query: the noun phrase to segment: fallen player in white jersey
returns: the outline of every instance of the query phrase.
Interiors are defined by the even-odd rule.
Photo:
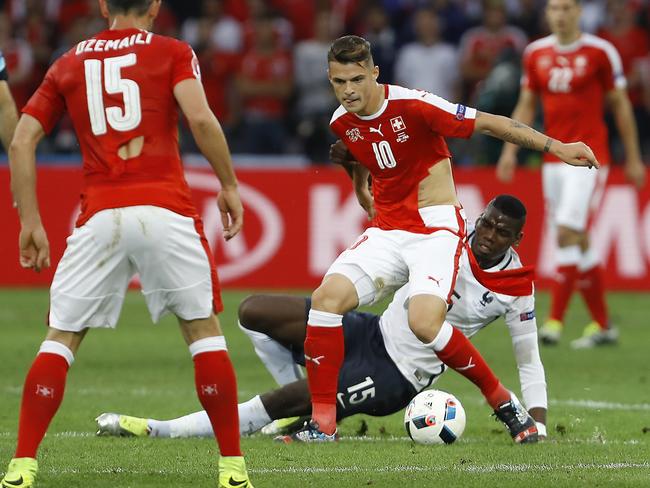
[[[345,359],[339,377],[337,416],[339,420],[358,413],[380,416],[389,415],[403,409],[416,393],[432,385],[445,370],[443,363],[410,331],[405,304],[407,286],[396,291],[392,301],[381,316],[359,312],[350,312],[344,315]],[[307,313],[310,307],[309,299],[284,295],[253,295],[242,302],[239,308],[240,326],[251,339],[259,356],[281,388],[253,397],[238,406],[241,434],[252,434],[275,420],[309,415],[311,408],[309,389],[299,365],[304,365],[303,343],[305,338]],[[497,294],[479,285],[467,262],[461,266],[446,320],[469,337],[499,318],[504,317],[512,340],[526,412],[513,394],[512,411],[495,413],[506,426],[515,441],[532,442],[531,438],[520,434],[536,424],[540,439],[546,437],[547,396],[544,369],[539,355],[534,295],[515,297]],[[481,268],[487,271],[521,268],[519,257],[512,247],[517,245],[523,236],[521,231],[525,220],[525,208],[519,200],[507,195],[501,195],[490,202],[477,221],[474,232],[470,234],[470,247]],[[181,437],[212,436],[212,428],[207,415],[202,411],[173,420],[161,421],[110,413],[101,414],[97,419],[100,435],[132,435],[156,437]]]

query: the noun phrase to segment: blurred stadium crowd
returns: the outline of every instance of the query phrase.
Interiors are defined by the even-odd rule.
[[[543,11],[545,0],[165,0],[154,31],[184,39],[192,45],[200,61],[203,81],[210,105],[224,126],[234,153],[305,155],[309,161],[325,163],[332,137],[327,124],[336,104],[326,76],[326,54],[332,40],[343,34],[355,33],[366,38],[373,44],[375,61],[380,67],[380,81],[428,90],[451,100],[459,100],[484,110],[509,115],[517,101],[521,54],[527,43],[547,34]],[[39,84],[49,64],[76,43],[105,28],[105,20],[100,17],[97,0],[0,0],[0,46],[7,61],[12,91],[20,108]],[[583,29],[612,41],[621,54],[637,119],[645,161],[650,160],[650,0],[583,0]],[[451,144],[458,164],[493,164],[498,158],[500,145],[477,137],[472,143]],[[44,153],[69,154],[78,152],[75,137],[69,120],[63,120],[41,148]],[[194,152],[192,139],[183,127],[181,134],[183,152]],[[611,131],[615,159],[622,153],[615,129]]]

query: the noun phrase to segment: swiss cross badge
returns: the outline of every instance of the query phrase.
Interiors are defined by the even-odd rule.
[[[396,116],[398,117],[391,118],[390,121],[392,127],[394,132],[399,132],[407,128],[401,116]]]
[[[37,383],[36,390],[36,395],[46,398],[54,398],[54,388],[38,384]]]
[[[355,142],[360,139],[364,139],[360,132],[359,128],[354,127],[356,128],[347,129],[346,134],[349,138],[351,142]]]
[[[202,395],[207,396],[216,396],[218,393],[217,385],[215,384],[209,384],[207,385],[201,385],[201,391]]]

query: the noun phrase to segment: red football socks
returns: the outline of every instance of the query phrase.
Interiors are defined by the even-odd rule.
[[[558,266],[556,273],[556,277],[551,289],[551,310],[549,318],[555,320],[562,322],[568,305],[575,286],[578,275],[577,266],[572,265],[566,266]]]
[[[457,329],[452,327],[453,331],[447,344],[439,350],[436,349],[436,355],[448,366],[467,378],[479,388],[490,406],[496,410],[499,405],[510,400],[510,392],[504,387],[469,339]]]
[[[593,320],[598,323],[601,329],[607,329],[609,321],[608,310],[605,298],[605,290],[603,276],[603,268],[598,265],[588,270],[581,272],[578,278],[578,288],[589,310]]]
[[[342,326],[318,326],[308,325],[306,339],[304,345],[306,367],[308,375],[308,383],[312,400],[312,419],[317,422],[321,431],[327,434],[332,434],[336,429],[336,397],[339,371],[344,359],[344,339]]]
[[[52,419],[58,410],[63,398],[69,364],[63,356],[57,354],[41,352],[37,355],[25,379],[19,420],[18,437],[16,452],[14,457],[18,458],[25,457],[35,458],[39,446]]]
[[[214,431],[222,456],[241,456],[236,377],[227,350],[211,350],[197,354],[193,357],[195,372],[195,384],[200,403],[207,413]]]

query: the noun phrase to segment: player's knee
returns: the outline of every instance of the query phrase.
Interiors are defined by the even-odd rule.
[[[344,307],[344,300],[336,293],[328,287],[322,285],[312,293],[311,302],[311,306],[313,309],[331,313],[340,314],[345,312]]]
[[[263,300],[261,296],[252,295],[245,298],[240,304],[238,310],[238,318],[241,325],[246,329],[260,332],[264,332],[265,314],[261,305]]]
[[[357,292],[352,282],[346,276],[334,274],[327,276],[321,285],[313,292],[311,297],[312,309],[338,314],[343,314],[357,307],[358,305],[358,299]]]
[[[414,335],[423,343],[430,343],[435,339],[439,332],[445,319],[445,314],[435,310],[427,310],[426,308],[412,307],[409,308],[408,320],[409,326]]]
[[[438,334],[442,326],[443,321],[419,320],[409,320],[409,326],[414,335],[423,343],[427,344],[433,341]]]

